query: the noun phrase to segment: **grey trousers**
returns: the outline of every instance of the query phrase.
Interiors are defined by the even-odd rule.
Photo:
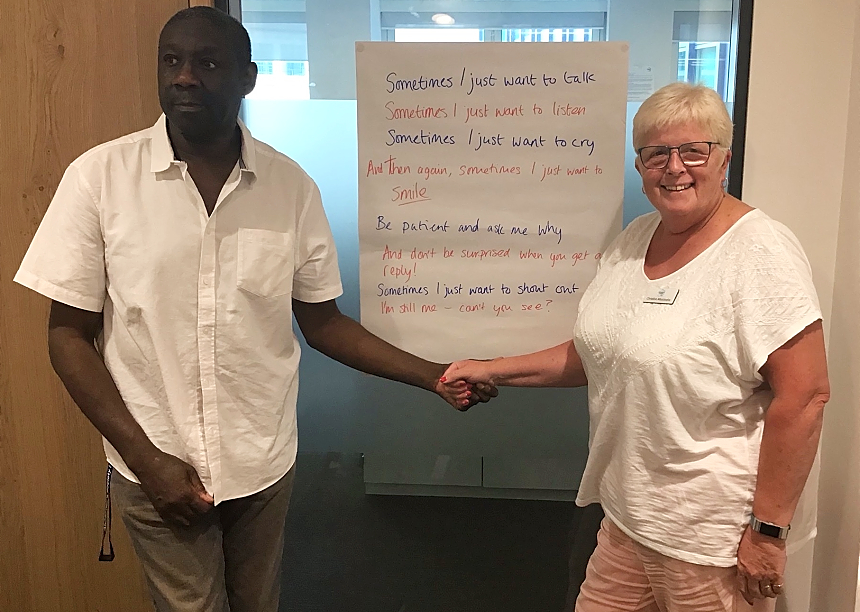
[[[157,612],[277,612],[279,601],[284,528],[294,477],[294,466],[283,478],[263,491],[247,497],[220,503],[198,523],[188,527],[165,524],[140,487],[115,472],[111,488],[112,499],[121,515],[144,571]]]

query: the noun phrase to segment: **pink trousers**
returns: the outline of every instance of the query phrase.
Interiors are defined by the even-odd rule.
[[[747,604],[740,593],[736,567],[716,567],[693,564],[668,557],[635,542],[608,519],[604,519],[598,533],[598,544],[588,563],[585,580],[576,601],[575,612],[773,612],[775,599],[758,600],[754,606]]]

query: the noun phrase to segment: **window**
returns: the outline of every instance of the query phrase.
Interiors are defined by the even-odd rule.
[[[745,97],[735,89],[736,74],[743,74],[746,59],[739,59],[738,40],[746,41],[741,52],[748,53],[748,30],[735,27],[737,20],[751,18],[751,0],[665,0],[612,2],[608,0],[241,0],[241,17],[251,36],[253,57],[261,68],[257,86],[243,106],[243,118],[256,136],[296,160],[318,183],[337,246],[345,292],[338,305],[347,316],[359,317],[359,252],[356,226],[358,193],[355,64],[355,42],[372,40],[430,42],[588,43],[598,41],[631,41],[630,64],[640,94],[628,97],[623,219],[625,223],[652,209],[641,190],[629,134],[633,116],[646,93],[676,80],[703,82],[717,90],[730,104]],[[350,450],[440,455],[439,442],[453,439],[436,418],[423,417],[424,411],[402,411],[406,403],[427,409],[426,414],[437,414],[433,398],[384,384],[309,354],[303,361],[303,376],[310,390],[336,378],[340,383],[325,386],[325,394],[304,393],[298,405],[305,453]],[[469,437],[463,431],[451,447],[451,455],[461,455],[467,438],[473,452],[483,456],[513,456],[527,446],[553,457],[560,472],[583,465],[588,427],[584,395],[572,397],[545,389],[542,419],[523,420],[516,394],[496,399],[491,435]],[[737,138],[731,164],[743,167],[742,138]],[[448,26],[433,22],[434,14],[449,15]],[[743,129],[743,117],[734,114],[735,125]],[[420,427],[408,421],[420,417]]]
[[[445,27],[427,28],[396,27],[386,33],[396,42],[490,42],[496,41],[507,42],[586,42],[603,40],[603,28],[449,28]]]
[[[306,100],[310,98],[306,20],[303,8],[291,2],[260,1],[246,1],[242,3],[242,20],[251,37],[252,56],[258,67],[258,77],[255,90],[247,97],[252,100]]]
[[[307,61],[259,60],[254,60],[258,68],[257,82],[254,91],[246,97],[253,100],[281,100],[290,99],[294,100],[310,98]]]
[[[678,65],[677,80],[692,83],[700,83],[716,90],[727,103],[731,100],[732,75],[730,75],[731,29],[732,11],[676,11],[674,15],[673,32],[673,42],[676,48]]]
[[[693,83],[701,83],[715,90],[720,94],[724,101],[728,101],[729,65],[729,42],[708,42],[688,41],[678,43],[679,47],[678,56],[678,80]]]
[[[307,73],[307,62],[287,61],[289,62],[285,62],[286,66],[286,70],[285,71],[288,76],[305,76]]]
[[[393,28],[393,40],[396,42],[480,42],[484,41],[483,30],[474,28],[438,28]]]
[[[433,24],[433,13],[381,11],[381,40],[428,42],[467,41],[448,32],[467,31],[478,33],[469,35],[468,41],[503,42],[583,42],[605,40],[606,11],[586,12],[524,12],[519,9],[505,12],[454,12],[443,14],[453,20],[453,24]],[[421,30],[420,38],[402,38],[404,32],[413,29]],[[528,3],[538,8],[539,3]],[[520,4],[511,1],[511,7]]]
[[[506,29],[500,30],[500,40],[504,42],[585,42],[602,40],[603,28],[530,28],[526,29]]]

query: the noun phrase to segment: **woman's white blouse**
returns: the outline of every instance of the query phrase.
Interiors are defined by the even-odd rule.
[[[629,225],[607,250],[598,273],[581,300],[573,338],[589,380],[590,434],[589,456],[576,502],[582,505],[600,501],[608,517],[636,541],[663,554],[692,563],[717,566],[734,566],[738,544],[751,512],[764,417],[773,393],[757,389],[763,380],[759,370],[773,352],[821,316],[809,264],[795,236],[787,228],[756,209],[745,215],[710,247],[678,271],[657,280],[648,280],[643,269],[645,253],[661,218],[657,212],[642,216]],[[792,539],[803,541],[814,535],[814,509],[803,505],[804,520],[792,522]]]

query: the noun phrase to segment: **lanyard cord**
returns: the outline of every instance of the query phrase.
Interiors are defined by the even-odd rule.
[[[108,464],[106,475],[105,506],[104,511],[103,532],[99,557],[99,561],[109,562],[113,561],[115,556],[111,538],[112,509],[111,505],[110,488],[111,478],[113,469],[112,465]],[[106,538],[109,546],[109,552],[105,553],[105,540]]]

